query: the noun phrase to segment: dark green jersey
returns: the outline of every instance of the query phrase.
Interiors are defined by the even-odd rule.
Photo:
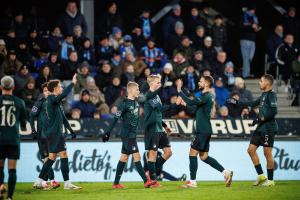
[[[186,103],[189,106],[195,106],[196,108],[196,134],[212,134],[212,129],[210,121],[212,109],[213,109],[214,101],[214,97],[212,93],[210,92],[206,92],[199,98],[190,99],[182,92],[178,93]]]
[[[114,119],[107,131],[107,132],[111,132],[111,131],[114,127],[116,123],[119,119],[122,119],[123,125],[122,124],[121,137],[124,138],[136,138],[139,119],[139,105],[137,101],[126,98],[127,99],[125,99],[119,103],[117,112],[114,115]]]
[[[263,92],[261,96],[254,101],[243,102],[239,102],[240,105],[245,106],[255,107],[259,106],[259,118],[265,118],[262,122],[258,124],[256,131],[266,133],[271,133],[275,134],[278,130],[278,126],[275,117],[277,113],[277,97],[275,92],[271,90],[270,91],[264,92]]]
[[[0,126],[0,145],[19,145],[20,143],[19,127],[25,128],[26,126],[26,119],[25,104],[23,100],[17,97],[9,95],[2,95],[4,96],[0,96],[0,109],[1,113]]]
[[[37,132],[39,138],[42,137],[42,138],[46,136],[42,133],[42,129],[46,126],[43,126],[46,124],[47,118],[45,110],[46,108],[46,103],[45,105],[46,98],[42,97],[41,98],[37,100],[31,110],[30,119],[31,130],[35,130],[34,122],[36,118],[37,120],[37,128],[36,132]]]
[[[144,104],[144,116],[145,126],[145,130],[151,130],[157,133],[159,133],[163,132],[162,119],[163,106],[160,98],[158,95],[158,94],[161,90],[161,88],[153,92],[149,91],[145,93],[146,100]]]
[[[66,87],[62,94],[61,94],[57,96],[53,95],[49,95],[46,100],[45,103],[45,110],[47,121],[46,119],[45,130],[45,135],[48,136],[52,134],[59,136],[63,133],[63,126],[66,122],[67,121],[65,117],[64,112],[60,104],[62,100],[63,99],[70,93],[74,85],[72,82],[68,87]]]

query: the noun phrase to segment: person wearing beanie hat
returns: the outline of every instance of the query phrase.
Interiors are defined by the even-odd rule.
[[[112,29],[112,33],[109,37],[109,45],[113,47],[114,50],[118,50],[120,45],[123,44],[124,41],[122,35],[122,30],[118,27],[113,27]]]
[[[121,55],[122,60],[125,61],[125,59],[127,55],[127,54],[131,54],[135,56],[135,57],[137,56],[137,52],[135,48],[132,43],[132,37],[130,35],[126,35],[123,37],[124,43],[120,45],[119,50],[119,51]]]
[[[1,80],[1,85],[2,95],[0,95],[0,105],[2,112],[2,123],[0,127],[0,157],[1,161],[0,170],[1,177],[0,188],[0,199],[4,199],[4,188],[5,190],[4,181],[4,164],[8,158],[8,167],[9,165],[8,174],[8,182],[7,199],[12,200],[16,184],[17,178],[16,171],[17,165],[17,161],[20,157],[20,133],[19,126],[22,130],[26,130],[26,119],[25,104],[23,100],[15,96],[13,96],[14,82],[13,78],[10,76],[4,76]]]
[[[166,48],[165,48],[168,55],[172,55],[174,53],[174,49],[175,49],[181,46],[181,43],[184,31],[184,26],[182,22],[177,20],[174,26],[174,33],[169,36],[170,37],[166,39]]]
[[[109,40],[108,36],[104,35],[101,35],[99,38],[97,46],[95,48],[96,59],[96,63],[98,63],[102,60],[108,60],[113,57],[114,50],[112,46],[110,46],[109,41]]]
[[[198,5],[195,5],[191,7],[190,12],[185,22],[186,28],[186,32],[190,38],[191,37],[194,35],[195,35],[195,28],[201,26],[204,28],[205,27],[207,27],[207,22],[201,15],[200,17],[199,8],[196,6]]]
[[[15,75],[19,70],[22,65],[22,62],[21,62],[17,59],[15,50],[9,50],[6,58],[3,62],[1,68],[3,71],[5,75]]]
[[[96,106],[91,102],[90,98],[90,94],[88,90],[86,89],[85,89],[81,91],[80,100],[73,103],[75,104],[72,107],[73,110],[75,108],[80,109],[81,113],[80,118],[93,118],[93,116],[96,111]]]

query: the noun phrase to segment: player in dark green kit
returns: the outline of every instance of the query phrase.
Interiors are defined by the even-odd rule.
[[[274,186],[275,184],[273,179],[274,163],[272,154],[272,150],[274,142],[274,136],[278,130],[278,126],[275,117],[277,113],[277,98],[276,94],[272,89],[274,80],[272,75],[267,74],[262,76],[259,83],[260,88],[263,92],[259,98],[254,101],[246,102],[239,102],[235,99],[229,99],[230,103],[238,104],[242,106],[259,107],[259,111],[258,118],[253,121],[253,125],[258,125],[255,131],[252,135],[248,149],[249,154],[255,167],[258,176],[254,186],[257,186],[261,184],[264,186]],[[264,154],[266,158],[267,162],[267,172],[268,178],[264,174],[258,156],[256,152],[259,146],[263,146]]]
[[[113,186],[114,189],[121,189],[125,187],[119,183],[122,174],[126,163],[127,163],[129,157],[132,153],[136,169],[142,178],[144,182],[144,187],[148,187],[147,188],[156,183],[156,181],[147,180],[146,176],[141,163],[141,157],[138,148],[136,138],[139,119],[139,104],[136,99],[138,98],[140,93],[138,84],[134,82],[128,82],[127,86],[127,90],[128,96],[118,105],[118,109],[115,114],[113,123],[109,127],[106,132],[103,136],[103,143],[109,140],[111,130],[113,129],[116,123],[121,118],[123,122],[121,133],[122,144],[121,157],[116,170],[115,180]]]
[[[167,110],[173,106],[178,106],[176,105],[163,106],[160,99],[158,95],[161,90],[161,75],[151,75],[147,78],[147,82],[149,86],[149,90],[145,94],[146,100],[144,104],[145,138],[144,137],[145,145],[145,149],[149,151],[149,156],[147,164],[148,165],[150,180],[156,180],[156,174],[161,172],[163,164],[170,158],[172,154],[171,147],[169,140],[166,134],[171,134],[171,130],[162,120],[162,113]],[[164,154],[157,160],[157,152],[158,148],[163,149]],[[156,184],[150,187],[158,187],[161,185],[157,182]]]
[[[43,93],[39,99],[37,100],[32,108],[30,116],[30,123],[32,131],[33,137],[37,140],[39,149],[39,153],[41,158],[45,163],[49,155],[47,138],[43,132],[43,129],[46,128],[45,124],[47,120],[47,118],[45,110],[45,103],[49,93],[48,91],[47,84],[49,83],[44,83],[41,87],[43,91]],[[53,189],[60,187],[60,185],[54,178],[54,172],[52,168],[53,167],[51,167],[48,173],[48,179],[50,180],[50,184]],[[75,134],[71,128],[71,127],[66,118],[64,116],[64,124],[67,130],[68,129],[71,133],[74,138]],[[34,122],[36,118],[37,120],[37,130],[35,127]]]
[[[77,81],[77,77],[78,76],[74,75],[71,83],[64,91],[59,80],[53,80],[49,81],[47,87],[49,91],[49,95],[46,100],[45,104],[45,108],[46,120],[44,125],[45,127],[42,132],[47,137],[48,145],[49,156],[47,160],[44,164],[42,168],[38,178],[34,185],[35,188],[41,188],[48,189],[50,188],[47,183],[47,175],[49,170],[52,166],[56,160],[57,154],[59,154],[61,163],[61,169],[64,181],[64,190],[77,189],[81,189],[81,187],[76,186],[72,184],[69,180],[69,167],[68,158],[66,150],[66,146],[63,131],[63,127],[65,116],[60,104],[63,99],[70,93],[74,85]]]
[[[4,169],[5,159],[8,159],[8,172],[9,176],[8,181],[8,190],[7,199],[11,200],[15,189],[16,181],[16,169],[17,161],[20,157],[20,142],[19,127],[21,126],[22,129],[26,129],[26,122],[25,105],[24,101],[17,97],[13,96],[14,81],[12,77],[8,76],[4,76],[1,80],[1,84],[2,94],[0,97],[0,109],[1,113],[0,126],[0,199],[4,198],[3,196],[5,191],[4,182]]]
[[[232,181],[233,172],[229,170],[225,170],[221,164],[216,160],[208,155],[210,143],[211,133],[212,135],[212,129],[210,121],[212,111],[214,103],[214,97],[210,90],[213,84],[213,78],[210,76],[201,76],[199,83],[199,88],[202,92],[202,97],[198,98],[191,99],[182,92],[182,88],[183,84],[182,80],[178,79],[176,84],[179,95],[183,100],[182,104],[185,104],[191,106],[196,106],[196,132],[195,137],[192,142],[189,154],[190,166],[190,181],[187,181],[183,187],[197,187],[196,176],[198,166],[197,155],[199,154],[200,159],[204,162],[220,172],[224,175],[226,188],[230,186]]]

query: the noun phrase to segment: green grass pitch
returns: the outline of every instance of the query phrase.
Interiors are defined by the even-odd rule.
[[[163,187],[147,189],[143,188],[143,184],[140,182],[132,182],[122,183],[127,187],[124,189],[115,190],[111,189],[112,183],[75,183],[83,187],[83,189],[74,191],[65,191],[61,188],[49,191],[38,190],[32,189],[32,183],[17,183],[16,190],[14,197],[15,200],[94,200],[99,200],[103,199],[108,200],[148,200],[167,199],[176,200],[183,199],[212,200],[253,200],[257,199],[268,200],[300,200],[300,181],[277,181],[276,186],[267,188],[263,187],[255,187],[251,186],[251,182],[244,182],[239,181],[233,182],[232,187],[228,188],[224,187],[224,182],[204,182],[198,182],[198,188],[182,189],[177,187],[184,183],[182,182],[162,182]]]

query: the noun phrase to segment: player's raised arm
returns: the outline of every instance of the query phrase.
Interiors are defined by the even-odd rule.
[[[62,100],[63,99],[72,91],[72,89],[77,82],[77,74],[75,74],[72,79],[72,80],[71,84],[64,89],[62,93],[56,96],[55,97],[53,101],[55,102],[53,103],[60,103]],[[60,82],[58,86],[59,87],[61,87]],[[49,84],[51,82],[50,80]]]
[[[207,102],[207,98],[197,98],[191,99],[182,92],[182,89],[183,83],[181,79],[177,79],[179,80],[176,80],[177,91],[179,94],[179,95],[187,105],[192,106],[199,105],[203,104]]]

